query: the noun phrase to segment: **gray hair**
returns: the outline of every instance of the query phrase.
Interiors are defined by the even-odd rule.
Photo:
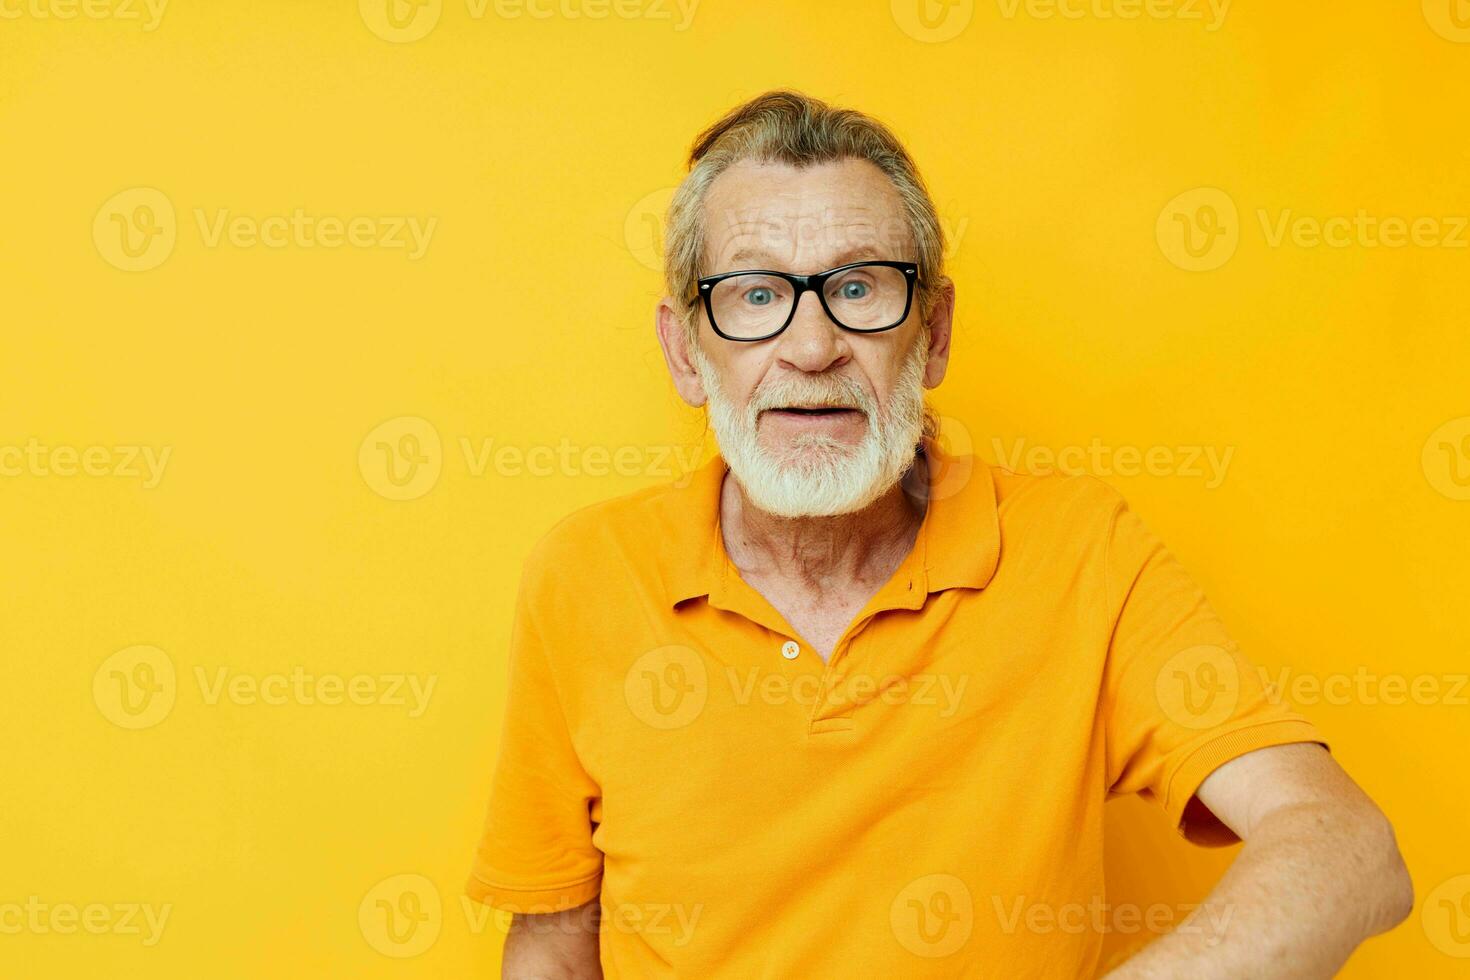
[[[914,161],[893,133],[880,122],[856,110],[839,108],[795,91],[774,89],[731,110],[697,136],[688,156],[689,172],[676,190],[666,218],[664,272],[669,295],[682,306],[686,329],[693,331],[697,319],[694,295],[705,253],[704,202],[713,180],[732,165],[743,160],[804,166],[853,158],[871,161],[889,178],[902,201],[909,230],[917,248],[919,313],[926,316],[946,281],[943,270],[944,238],[938,215]]]

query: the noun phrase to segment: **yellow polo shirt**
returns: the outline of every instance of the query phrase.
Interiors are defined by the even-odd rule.
[[[600,898],[602,967],[608,978],[1082,977],[1095,970],[1103,938],[1103,802],[1112,794],[1139,793],[1158,802],[1184,835],[1208,844],[1234,837],[1190,799],[1206,775],[1229,759],[1265,746],[1323,739],[1310,723],[1272,701],[1191,578],[1110,487],[1091,477],[1020,475],[930,443],[930,498],[915,548],[849,627],[825,663],[728,561],[717,525],[724,462],[716,457],[686,485],[654,488],[585,508],[562,521],[537,545],[525,568],[511,638],[509,697],[490,807],[466,893],[507,911],[544,914]]]

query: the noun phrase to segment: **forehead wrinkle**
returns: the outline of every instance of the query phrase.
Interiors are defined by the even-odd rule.
[[[886,178],[879,173],[832,174],[833,186],[791,185],[779,167],[775,181],[751,180],[749,170],[728,172],[716,180],[705,200],[706,235],[702,275],[756,267],[810,273],[866,258],[912,262],[912,231],[901,205]]]
[[[797,274],[811,274],[862,260],[883,260],[887,257],[872,245],[864,244],[849,247],[827,257],[817,264],[822,265],[821,269],[805,270]],[[773,258],[771,253],[763,249],[742,248],[731,255],[727,261],[733,265],[744,266],[748,263],[754,263],[747,267],[754,268],[761,264],[770,265],[779,265],[782,260]],[[776,269],[775,271],[797,272],[793,269]]]
[[[783,223],[796,226],[797,234],[773,235],[771,229],[781,229],[783,220],[758,215],[727,219],[719,248],[714,251],[716,261],[733,269],[737,267],[779,267],[783,263],[819,266],[825,269],[864,259],[909,261],[904,248],[884,239],[867,206],[852,206],[846,215],[834,216],[830,207],[824,211],[826,221],[807,217]],[[812,272],[821,270],[814,268],[803,271]]]

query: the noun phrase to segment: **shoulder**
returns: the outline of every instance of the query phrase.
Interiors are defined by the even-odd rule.
[[[1107,566],[1113,557],[1120,528],[1129,529],[1136,521],[1123,494],[1101,479],[1087,474],[1033,473],[987,463],[994,486],[1002,565],[1030,576],[1088,577]]]
[[[524,562],[523,576],[528,586],[537,590],[554,582],[605,586],[655,568],[659,546],[683,502],[679,496],[688,489],[678,483],[665,483],[582,506],[556,521],[534,544]]]
[[[1087,474],[1029,473],[992,463],[988,465],[995,488],[997,507],[1002,524],[1033,531],[1046,530],[1072,537],[1105,534],[1120,515],[1128,509],[1127,501],[1119,491],[1099,478]]]
[[[1078,597],[1089,595],[1104,610],[1112,609],[1120,592],[1164,547],[1132,509],[1124,495],[1104,480],[1088,474],[1033,474],[992,465],[1000,527],[1002,566],[1028,581],[1066,582]]]

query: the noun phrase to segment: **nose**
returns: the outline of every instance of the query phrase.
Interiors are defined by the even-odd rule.
[[[840,366],[850,359],[851,352],[846,335],[827,315],[817,295],[810,290],[801,295],[791,323],[778,338],[777,356],[784,366],[790,369],[807,373],[819,373]]]

